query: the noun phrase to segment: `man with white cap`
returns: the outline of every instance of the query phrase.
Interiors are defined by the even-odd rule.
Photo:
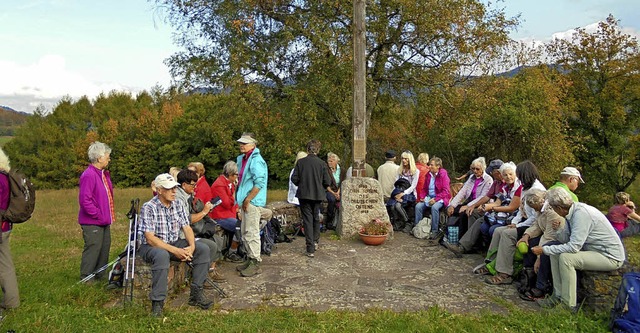
[[[179,261],[190,261],[193,266],[192,272],[191,291],[188,303],[206,310],[214,303],[203,296],[203,284],[207,276],[210,260],[209,249],[205,244],[195,241],[194,234],[190,226],[190,220],[186,211],[176,199],[176,190],[179,185],[171,175],[165,173],[157,176],[154,182],[157,189],[157,195],[142,206],[139,217],[138,231],[141,235],[142,243],[139,250],[140,255],[144,260],[152,265],[152,288],[149,296],[152,302],[152,316],[162,317],[162,311],[167,292],[167,283],[170,260]],[[178,235],[182,229],[185,238],[181,239]]]
[[[579,184],[584,182],[579,171],[574,167],[565,167],[561,172],[559,181],[550,187],[549,190],[553,188],[560,187],[565,189],[569,193],[571,197],[574,202],[579,202],[578,197],[573,192],[578,188]]]
[[[239,144],[239,149],[241,153],[237,158],[237,165],[239,170],[238,179],[238,184],[236,192],[236,202],[240,205],[241,227],[242,239],[246,247],[248,260],[236,268],[243,277],[251,277],[262,272],[259,266],[261,261],[260,220],[269,220],[272,216],[272,211],[263,207],[266,206],[268,170],[267,165],[256,146],[257,142],[253,133],[245,132],[237,141]]]

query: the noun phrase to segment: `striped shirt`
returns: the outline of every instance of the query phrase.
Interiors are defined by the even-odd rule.
[[[157,237],[166,243],[170,244],[178,240],[180,230],[185,226],[189,224],[189,217],[185,210],[177,200],[172,201],[169,207],[164,206],[156,196],[142,206],[139,218],[139,231],[143,244],[148,244],[144,232],[151,232]]]

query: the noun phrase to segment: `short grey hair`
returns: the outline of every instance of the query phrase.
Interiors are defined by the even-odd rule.
[[[112,149],[110,147],[103,143],[98,141],[95,141],[89,146],[88,151],[88,156],[90,163],[94,163],[98,161],[99,158],[111,153]]]
[[[237,163],[233,161],[230,160],[225,163],[223,167],[223,174],[228,177],[228,176],[236,174],[238,174],[238,170]]]
[[[8,157],[2,149],[0,149],[0,170],[2,171],[9,172],[11,168],[10,166],[10,162]]]
[[[567,190],[561,187],[560,187],[550,189],[547,193],[547,199],[550,206],[555,207],[563,208],[568,210],[574,203],[570,195]]]
[[[482,170],[484,171],[486,168],[486,161],[484,157],[478,157],[471,162],[471,166],[478,165],[479,165]]]
[[[340,161],[340,159],[337,154],[333,153],[334,152],[330,152],[327,154],[327,158],[328,160],[333,159],[335,159],[338,164]]]
[[[499,170],[502,175],[507,170],[511,170],[515,173],[517,168],[516,164],[514,162],[510,161],[510,162],[503,163],[503,164],[499,169]]]
[[[546,197],[546,191],[541,190],[537,189],[531,189],[525,194],[524,199],[526,204],[530,207],[537,206],[542,207],[545,201]]]

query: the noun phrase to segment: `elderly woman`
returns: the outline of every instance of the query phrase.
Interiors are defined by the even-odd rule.
[[[390,199],[387,203],[387,205],[392,207],[394,216],[396,216],[397,230],[402,230],[403,232],[410,233],[414,223],[409,222],[409,215],[406,210],[414,206],[416,199],[416,189],[420,174],[420,173],[416,166],[413,154],[409,151],[404,151],[401,155],[401,164],[398,168],[396,182],[394,185],[395,189],[391,192]],[[397,185],[401,179],[404,179],[409,185],[400,189]]]
[[[450,180],[447,171],[442,166],[442,159],[435,157],[430,160],[428,164],[429,170],[425,178],[424,187],[419,193],[418,198],[418,202],[415,208],[415,225],[422,219],[424,211],[429,206],[431,213],[431,230],[429,239],[435,239],[439,238],[439,218],[441,208],[448,205],[451,198],[450,189]]]
[[[233,234],[232,240],[228,251],[225,258],[229,261],[234,262],[241,262],[243,258],[238,255],[237,251],[241,237],[240,230],[240,225],[237,216],[239,208],[235,199],[236,184],[238,179],[238,168],[236,162],[232,161],[227,161],[223,167],[222,173],[213,183],[211,187],[212,196],[221,198],[221,202],[218,206],[214,207],[210,216],[227,232]]]
[[[113,196],[113,189],[109,173],[106,169],[110,161],[111,149],[105,144],[97,141],[92,143],[88,149],[88,156],[90,164],[80,177],[79,182],[79,208],[78,221],[82,229],[84,242],[84,247],[81,260],[80,273],[81,280],[99,268],[107,264],[111,242],[110,225],[116,220]],[[96,279],[103,278],[103,273],[96,274]]]
[[[478,157],[470,164],[470,170],[472,173],[464,184],[462,188],[450,202],[447,208],[447,214],[449,218],[447,226],[457,226],[461,229],[459,235],[461,236],[467,231],[468,218],[474,213],[474,209],[479,205],[479,201],[487,194],[493,183],[493,178],[485,172],[486,166],[486,162],[484,157]]]
[[[429,154],[425,153],[420,153],[417,158],[416,163],[416,167],[420,172],[418,181],[416,189],[418,202],[421,202],[420,198],[424,199],[426,197],[426,193],[424,191],[425,180],[426,176],[429,171]],[[416,223],[420,221],[418,220]]]
[[[336,212],[338,209],[341,196],[340,186],[342,178],[340,164],[339,166],[340,158],[335,153],[329,152],[327,155],[327,159],[328,171],[331,177],[331,184],[326,192],[327,210],[324,224],[327,230],[335,230],[337,225],[335,220]]]
[[[203,164],[199,162],[192,162],[188,164],[188,169],[196,172],[198,176],[198,180],[196,184],[194,197],[200,200],[204,203],[209,202],[213,197],[211,193],[211,189],[206,179],[205,174],[205,168]]]
[[[479,212],[485,213],[484,220],[481,225],[480,230],[485,240],[490,240],[496,228],[509,224],[517,213],[520,206],[523,188],[520,181],[516,175],[516,165],[512,162],[507,162],[502,165],[499,170],[502,178],[503,184],[501,191],[496,197],[494,202],[484,204],[479,208]]]
[[[576,288],[577,281],[576,270],[612,271],[621,267],[625,259],[625,252],[624,247],[614,228],[603,214],[596,208],[583,203],[573,201],[569,193],[564,188],[554,188],[548,191],[547,196],[549,207],[566,219],[566,226],[557,231],[557,239],[564,244],[538,246],[531,248],[534,254],[539,255],[543,253],[550,256],[554,290],[552,296],[537,301],[541,307],[549,308],[562,303],[568,305],[570,309],[575,310],[577,305]]]
[[[12,228],[12,224],[7,221],[1,220],[0,257],[0,286],[3,292],[3,297],[0,301],[0,321],[2,316],[1,309],[8,309],[17,308],[20,303],[18,285],[15,271],[15,267],[12,259],[9,242]],[[0,149],[0,210],[7,210],[10,198],[10,191],[9,178],[7,174],[10,170],[10,161],[2,149]]]

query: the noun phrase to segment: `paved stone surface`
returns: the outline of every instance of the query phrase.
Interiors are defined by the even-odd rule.
[[[236,264],[225,262],[220,268],[229,281],[219,284],[228,295],[227,299],[216,297],[216,307],[221,310],[232,310],[256,308],[261,306],[292,307],[323,311],[331,309],[352,310],[358,311],[373,308],[389,309],[395,311],[414,311],[436,306],[454,313],[478,312],[483,309],[498,312],[505,312],[511,306],[537,311],[538,307],[533,303],[520,300],[514,285],[493,286],[485,283],[484,278],[473,274],[470,270],[484,259],[479,255],[466,255],[459,260],[443,246],[425,247],[427,242],[399,232],[393,239],[380,246],[368,246],[357,240],[338,240],[329,233],[324,233],[314,259],[304,256],[304,238],[299,236],[291,243],[279,243],[272,255],[263,257],[262,274],[249,278],[240,277],[235,268]],[[187,291],[170,302],[174,306],[180,306],[186,303]]]

